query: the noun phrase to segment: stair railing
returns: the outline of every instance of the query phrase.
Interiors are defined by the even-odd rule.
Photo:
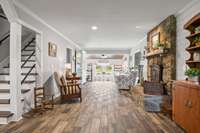
[[[25,76],[21,82],[21,84],[23,84],[28,76],[29,76],[33,69],[35,68],[36,64],[34,64]]]
[[[2,43],[10,37],[10,36],[9,32],[10,34],[9,30],[7,34],[6,32],[6,36],[1,39],[0,41],[0,45],[1,47]],[[8,20],[7,17],[1,14],[0,13],[0,18],[3,18],[4,20]]]
[[[10,37],[10,36],[9,32],[7,35],[0,40],[0,45],[1,47],[2,43]]]
[[[34,64],[30,69],[21,82],[22,85],[26,80],[27,78],[35,67],[36,67],[36,64]],[[36,51],[34,49],[32,53],[32,54],[28,56],[28,57],[21,66],[22,69],[31,58],[32,57],[33,57]],[[35,38],[34,38],[20,51],[23,51],[28,47],[32,44],[31,43],[35,41]]]
[[[30,56],[29,54],[29,56],[24,62],[21,67],[22,69],[25,65],[29,60],[35,53],[35,49]]]
[[[34,38],[29,42],[28,43],[21,51],[23,51],[28,47],[32,44],[30,43],[33,43],[35,40],[35,38]]]
[[[23,51],[29,46],[30,46],[31,43],[34,42],[35,38],[33,38],[30,42],[29,41],[27,45],[25,45],[25,47],[20,50]],[[8,65],[7,67],[9,67],[9,62]],[[1,44],[0,43],[0,45],[1,45]]]

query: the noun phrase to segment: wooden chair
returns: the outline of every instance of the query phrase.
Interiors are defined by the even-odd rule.
[[[44,87],[37,87],[39,88],[35,88],[34,91],[34,96],[35,106],[35,110],[39,110],[52,109],[54,108],[54,96],[52,95],[46,95],[44,89]]]
[[[81,89],[78,83],[67,83],[64,77],[65,76],[61,76],[61,78],[57,72],[54,73],[54,74],[56,82],[60,90],[61,98],[61,103],[65,102],[67,100],[76,98],[80,98],[80,102],[82,102]]]

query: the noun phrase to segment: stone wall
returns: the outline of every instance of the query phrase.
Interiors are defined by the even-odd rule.
[[[154,34],[155,36],[155,33],[160,33],[160,43],[165,44],[165,46],[168,51],[167,53],[162,56],[162,60],[161,61],[161,56],[159,55],[152,56],[147,58],[148,62],[147,69],[147,77],[151,82],[151,77],[150,66],[153,64],[163,65],[163,80],[165,84],[166,82],[166,89],[168,94],[171,95],[171,80],[175,80],[176,76],[176,20],[175,16],[171,15],[162,22],[148,33],[147,42],[148,53],[154,53],[155,49],[152,48],[152,41],[151,39]]]

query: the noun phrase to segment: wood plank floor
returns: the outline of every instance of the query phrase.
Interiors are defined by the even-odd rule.
[[[128,97],[119,93],[114,83],[112,82],[95,82],[85,85],[83,91],[83,99],[82,104],[76,101],[60,105],[56,105],[53,111],[48,111],[41,115],[37,115],[32,118],[25,118],[18,122],[0,126],[0,133],[182,133],[183,131],[176,126],[176,124],[166,117],[161,115],[162,114],[148,113],[144,112],[142,108],[138,107],[135,102]]]

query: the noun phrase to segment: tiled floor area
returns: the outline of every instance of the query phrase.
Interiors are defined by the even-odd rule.
[[[78,102],[73,102],[60,105],[56,105],[54,111],[49,111],[41,115],[37,115],[32,118],[24,119],[16,123],[12,123],[5,126],[0,126],[0,132],[3,133],[60,133],[181,133],[182,131],[169,119],[161,115],[162,114],[147,113],[142,110],[142,108],[138,107],[135,102],[128,97],[119,93],[116,86],[113,82],[94,82],[86,85],[83,90],[83,100],[81,104]]]

